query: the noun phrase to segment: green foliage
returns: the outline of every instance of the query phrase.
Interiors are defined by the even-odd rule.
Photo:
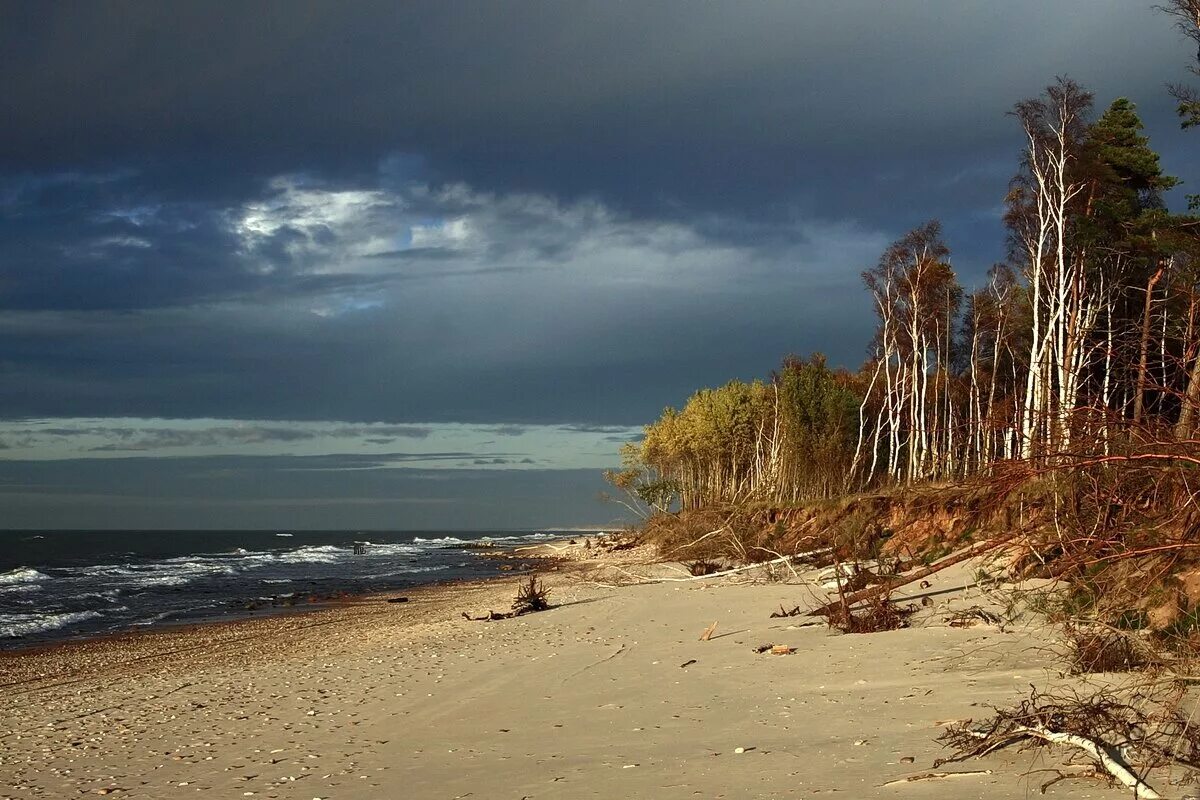
[[[1200,100],[1184,100],[1179,103],[1177,107],[1177,113],[1181,120],[1181,127],[1184,129],[1200,126]]]
[[[642,460],[642,445],[627,442],[621,449],[623,470],[606,470],[603,474],[605,480],[623,493],[630,501],[625,504],[645,517],[653,513],[670,513],[679,497],[679,485],[675,480],[659,476],[651,471],[647,471]]]
[[[834,494],[844,488],[853,448],[859,398],[850,386],[850,377],[829,370],[822,355],[805,360],[790,357],[768,383],[732,381],[716,389],[702,389],[691,396],[681,411],[667,408],[657,422],[646,427],[643,441],[623,452],[626,470],[609,476],[609,480],[657,509],[665,510],[676,497],[685,509],[730,502],[779,501]]]
[[[788,471],[794,483],[807,486],[806,495],[829,496],[844,486],[854,447],[860,398],[828,369],[823,356],[816,354],[807,361],[789,357],[775,377],[774,383],[778,390],[784,451],[790,462]]]
[[[1149,253],[1158,249],[1156,233],[1171,223],[1160,195],[1180,184],[1177,178],[1163,174],[1158,155],[1149,145],[1149,140],[1142,132],[1144,127],[1134,104],[1125,98],[1118,98],[1088,130],[1079,169],[1088,183],[1086,207],[1077,216],[1077,227],[1085,240]]]

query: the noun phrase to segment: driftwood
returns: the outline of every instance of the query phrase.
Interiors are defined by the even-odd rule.
[[[980,770],[976,771],[944,772],[931,772],[921,773],[902,778],[889,781],[880,786],[887,787],[922,781],[941,780],[964,777],[971,777],[984,776],[992,774],[992,770]]]
[[[995,710],[993,718],[975,723],[969,720],[952,725],[938,739],[954,751],[952,756],[934,761],[933,767],[983,756],[1014,744],[1026,746],[1064,745],[1085,753],[1094,764],[1097,775],[1105,772],[1129,791],[1128,796],[1145,800],[1155,800],[1161,796],[1142,778],[1151,770],[1164,767],[1182,767],[1192,772],[1200,766],[1200,733],[1178,704],[1183,696],[1177,687],[1162,687],[1161,691],[1141,689],[1126,699],[1113,688],[1102,688],[1089,695],[1070,693],[1058,696],[1040,694],[1036,689],[1015,707]]]
[[[870,599],[889,594],[897,588],[917,581],[974,557],[998,548],[1016,538],[1017,534],[1013,533],[999,538],[986,541],[959,551],[927,567],[905,576],[901,576],[887,580],[880,584],[846,594],[809,612],[809,616],[827,615],[831,611],[841,606],[849,606]]]
[[[615,570],[633,578],[637,579],[638,583],[633,585],[655,584],[665,582],[691,582],[716,578],[743,572],[779,563],[786,563],[793,560],[831,552],[832,548],[821,548],[814,550],[755,563],[708,574],[683,578],[652,578],[635,574],[611,564],[602,564],[600,568],[607,568]]]
[[[700,641],[709,641],[716,628],[717,628],[718,622],[714,621],[710,626],[706,627],[699,638]]]
[[[1085,752],[1097,762],[1115,779],[1133,792],[1133,797],[1139,800],[1161,800],[1162,796],[1142,780],[1122,761],[1114,755],[1109,747],[1082,735],[1065,732],[1053,731],[1041,726],[1018,725],[1013,727],[1011,733],[1038,739],[1049,743],[1072,746]],[[982,731],[962,730],[965,735],[984,740],[988,739],[992,734]],[[998,742],[999,747],[1008,742]]]

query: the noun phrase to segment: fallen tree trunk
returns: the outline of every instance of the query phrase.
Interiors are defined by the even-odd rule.
[[[1083,750],[1104,768],[1115,779],[1133,792],[1133,796],[1138,800],[1161,800],[1161,795],[1137,776],[1124,762],[1114,756],[1104,744],[1078,734],[1050,730],[1041,726],[1018,725],[1011,730],[1012,734],[1028,736],[1053,744],[1067,745]],[[979,731],[964,731],[968,736],[986,741],[990,737],[990,733]],[[999,742],[1000,747],[1012,741],[1011,737],[1006,741]]]
[[[898,588],[924,578],[969,559],[995,549],[1013,540],[1018,534],[1012,533],[1005,536],[980,543],[960,551],[916,572],[890,579],[882,583],[844,595],[809,612],[809,616],[825,615],[842,605],[848,606],[880,596],[889,594]]]
[[[601,564],[601,568],[613,569],[638,580],[638,585],[666,582],[692,582],[711,579],[743,572],[779,563],[785,563],[790,564],[793,560],[829,553],[833,548],[821,548],[814,550],[755,563],[708,574],[683,578],[653,578],[637,575],[612,564]]]
[[[1097,761],[1119,782],[1133,791],[1134,797],[1140,800],[1160,800],[1161,796],[1143,781],[1127,766],[1112,755],[1107,747],[1084,736],[1070,733],[1053,731],[1039,727],[1021,726],[1018,730],[1051,743],[1068,745],[1081,749]]]

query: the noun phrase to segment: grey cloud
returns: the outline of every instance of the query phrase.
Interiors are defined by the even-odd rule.
[[[524,427],[512,425],[496,426],[487,428],[488,431],[502,436],[516,437],[524,434],[528,430]]]
[[[563,426],[565,429],[578,432],[593,433],[627,433],[626,426],[583,424],[569,424]]]
[[[52,436],[68,438],[84,435],[97,436],[119,441],[91,448],[94,452],[111,452],[125,450],[137,451],[204,446],[216,446],[234,443],[247,444],[274,442],[293,442],[311,440],[317,435],[313,432],[294,428],[272,426],[214,427],[193,430],[174,428],[144,428],[92,426],[77,428],[54,427],[37,429],[36,433],[41,436]]]
[[[956,172],[984,155],[1011,158],[1014,137],[999,117],[1009,105],[1064,72],[1093,85],[1104,95],[1130,93],[1149,110],[1170,113],[1162,83],[1183,78],[1190,50],[1149,5],[1118,0],[1016,0],[997,7],[949,2],[891,3],[868,0],[747,4],[655,2],[630,10],[603,1],[560,4],[521,2],[472,9],[470,16],[440,2],[338,4],[308,1],[246,4],[200,1],[128,7],[119,15],[102,5],[10,12],[0,64],[8,77],[2,100],[10,110],[0,148],[15,165],[190,157],[201,177],[221,158],[252,177],[312,166],[315,160],[348,175],[392,151],[414,154],[392,165],[402,177],[421,170],[504,190],[514,187],[574,196],[598,193],[625,206],[758,206],[798,198],[833,215],[850,208],[878,215],[894,204],[874,176],[901,172],[929,201],[948,210],[958,198],[939,199],[931,159]]]
[[[433,431],[427,427],[406,425],[402,426],[394,425],[379,425],[368,428],[360,427],[340,427],[333,429],[333,435],[361,436],[367,434],[382,434],[388,436],[413,439],[426,439]]]
[[[358,454],[327,454],[306,456],[270,457],[290,460],[274,462],[287,465],[279,469],[299,471],[332,471],[373,470],[393,467],[394,465],[413,462],[426,463],[446,462],[456,464],[464,459],[473,459],[473,464],[499,464],[510,463],[504,458],[475,458],[476,454],[464,451],[458,452]]]
[[[603,438],[603,441],[621,444],[632,442],[640,441],[645,437],[641,434],[625,434],[627,435],[613,436],[607,436]]]
[[[433,220],[422,235],[459,236],[455,265],[484,266],[495,252],[515,253],[538,273],[500,273],[438,283],[387,285],[393,274],[371,275],[372,293],[321,292],[274,274],[285,290],[249,303],[238,290],[219,303],[143,309],[134,314],[93,311],[13,312],[0,319],[8,359],[22,379],[0,384],[0,413],[12,416],[154,416],[383,422],[638,423],[702,383],[765,374],[786,351],[808,349],[832,338],[853,348],[824,347],[836,361],[858,362],[869,330],[856,274],[887,242],[882,234],[847,224],[824,226],[797,220],[762,243],[750,236],[708,235],[704,230],[723,226],[640,220],[593,202],[571,204],[532,195],[493,196],[459,185],[407,186],[398,197],[424,204],[408,221]],[[340,263],[396,231],[369,211],[339,217],[337,241],[304,244]],[[381,192],[374,183],[357,188],[309,184],[309,203]],[[362,434],[424,437],[428,431],[412,425]],[[530,241],[556,241],[557,260],[540,261],[541,245],[525,246]],[[279,218],[254,223],[270,231]]]

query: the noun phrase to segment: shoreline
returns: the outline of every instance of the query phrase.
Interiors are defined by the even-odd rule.
[[[466,600],[495,582],[507,582],[516,576],[560,568],[561,561],[550,554],[516,556],[516,549],[496,547],[496,552],[471,552],[480,557],[536,562],[538,566],[520,570],[503,571],[484,577],[443,579],[384,591],[344,592],[337,597],[301,605],[260,607],[252,612],[205,619],[170,622],[136,628],[37,642],[0,649],[0,690],[34,681],[42,674],[60,674],[76,662],[83,662],[82,670],[109,666],[111,661],[126,664],[191,652],[200,647],[233,645],[260,637],[281,636],[319,626],[333,624],[352,625],[407,605],[427,609],[429,602],[460,595]],[[399,595],[410,599],[402,603],[388,602]],[[560,544],[555,540],[532,546]]]
[[[507,570],[503,567],[497,573],[453,578],[442,578],[384,588],[359,589],[353,586],[325,588],[319,591],[295,591],[288,594],[245,599],[243,607],[228,607],[197,616],[130,624],[116,629],[65,633],[60,635],[36,633],[29,636],[11,636],[0,640],[0,657],[42,649],[69,646],[82,646],[95,641],[123,639],[210,626],[230,625],[250,621],[315,613],[349,603],[371,601],[375,598],[414,592],[420,587],[491,580],[504,577]],[[466,542],[459,548],[466,557],[488,559],[513,557],[532,562],[537,561],[552,562],[553,554],[540,558],[533,556],[516,556],[508,543],[497,545],[484,542]]]
[[[870,635],[837,635],[807,617],[770,618],[780,604],[813,606],[822,594],[810,583],[771,582],[743,575],[689,582],[675,564],[648,563],[645,552],[587,553],[557,544],[542,550],[570,560],[539,574],[551,589],[551,610],[500,621],[465,621],[460,614],[508,609],[522,574],[420,587],[407,603],[388,604],[379,596],[297,615],[256,619],[137,637],[135,643],[164,645],[147,654],[118,641],[0,658],[6,686],[0,711],[11,724],[0,740],[0,798],[21,798],[108,794],[132,798],[183,798],[208,790],[213,796],[345,800],[385,797],[641,798],[843,796],[895,798],[1025,797],[1031,789],[1028,757],[1007,750],[976,761],[937,769],[950,778],[927,778],[942,750],[935,740],[945,722],[980,714],[987,703],[1010,703],[1036,685],[1063,684],[1041,649],[1049,638],[1043,625],[947,627],[945,613],[989,601],[972,582],[969,563],[940,573],[929,589],[902,599],[933,598],[913,628]],[[1121,797],[1123,793],[1077,781],[1052,786],[1048,798]],[[795,648],[788,656],[755,653],[767,642]],[[37,667],[22,681],[10,680],[19,661]],[[1040,754],[1048,768],[1068,754]],[[716,634],[702,642],[698,634],[716,621]]]

